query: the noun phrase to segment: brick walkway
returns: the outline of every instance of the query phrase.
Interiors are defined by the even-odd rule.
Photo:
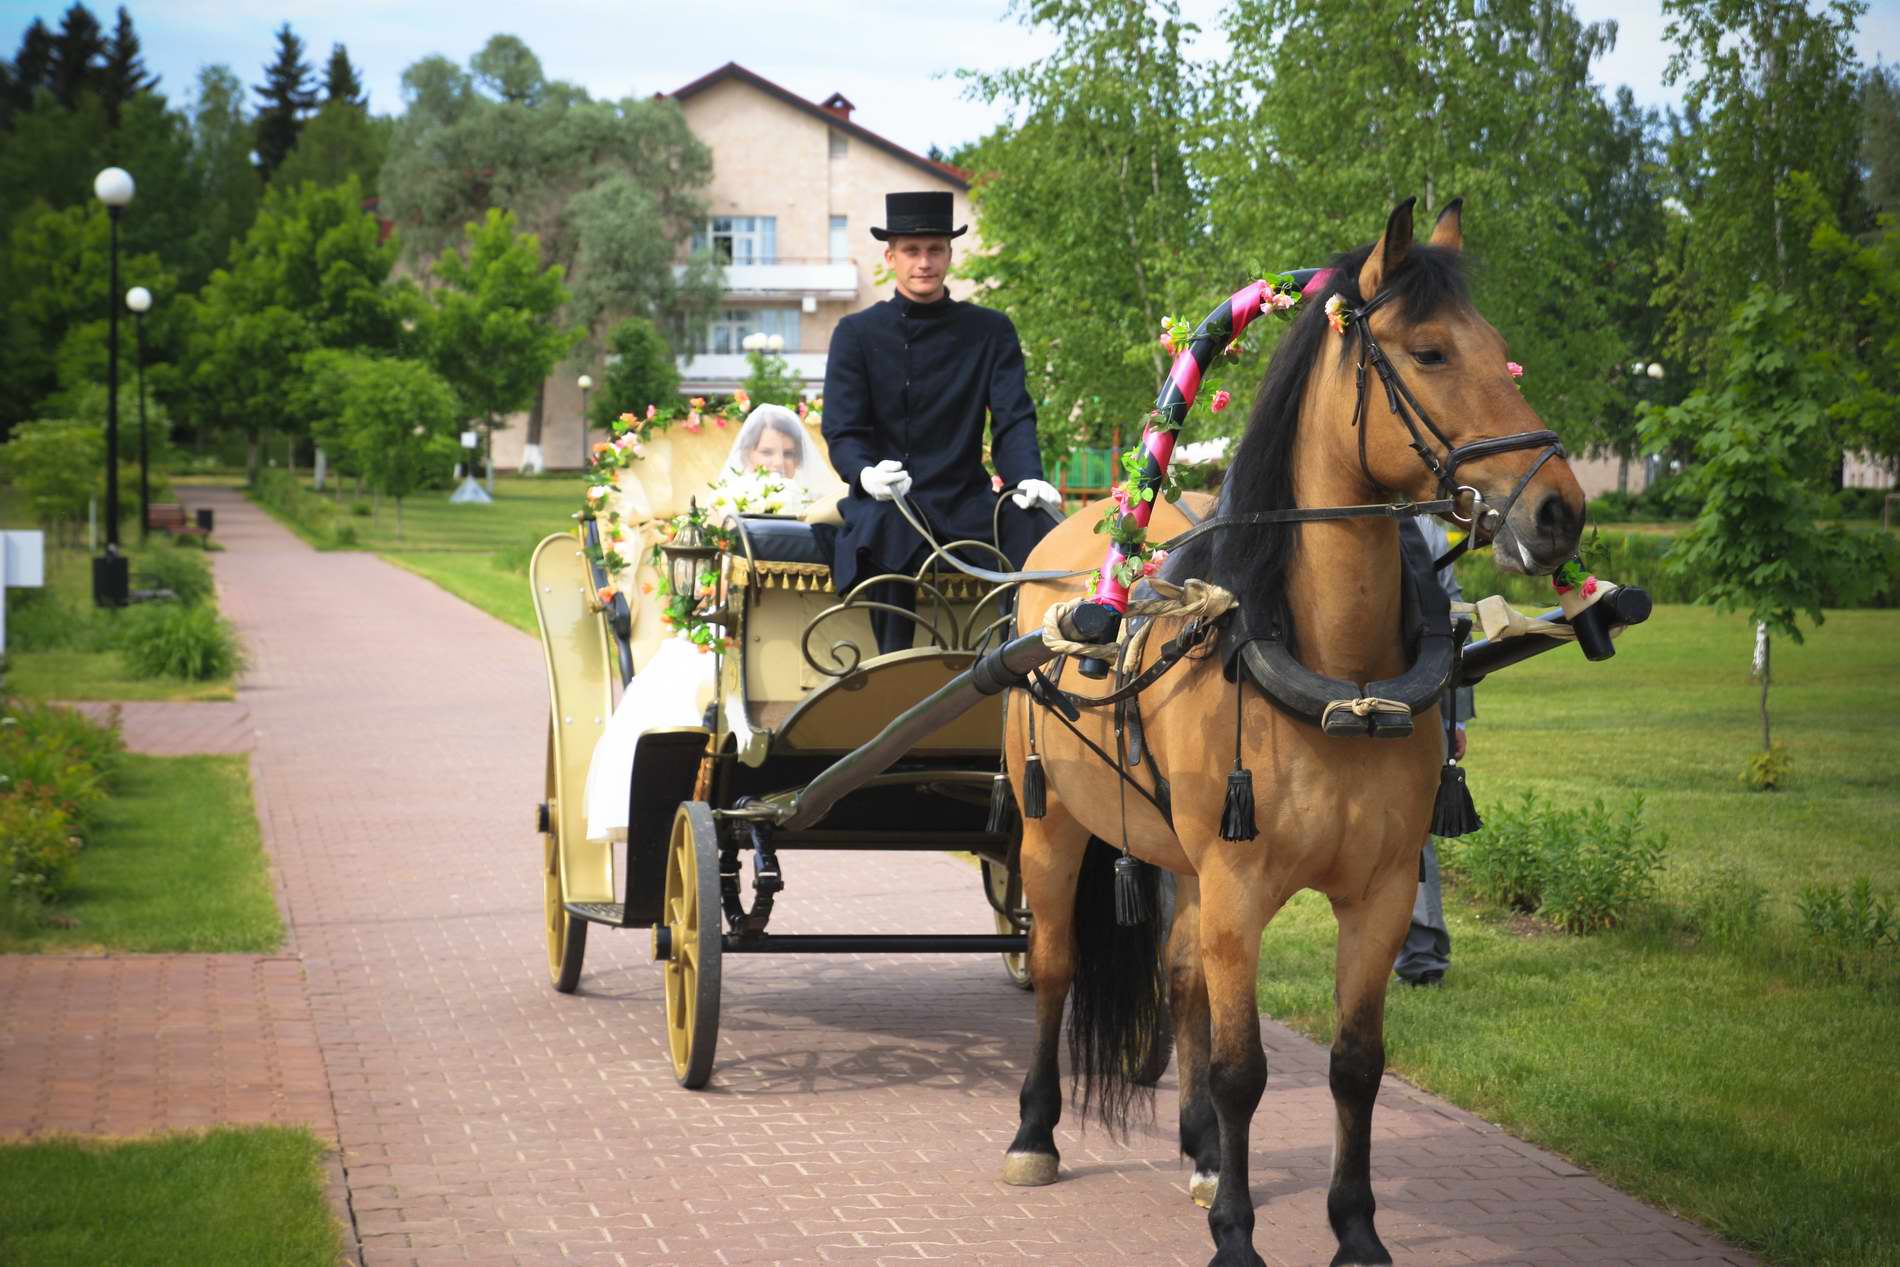
[[[112,703],[86,701],[63,704],[102,722],[116,712],[129,750],[151,756],[234,755],[251,752],[255,744],[248,705],[240,701],[131,701]]]
[[[542,776],[544,676],[535,642],[367,554],[316,554],[235,497],[217,494],[222,602],[248,640],[254,666],[240,695],[257,738],[254,769],[266,841],[280,871],[335,1111],[352,1210],[368,1267],[439,1263],[764,1264],[1203,1264],[1210,1253],[1203,1214],[1190,1205],[1169,1129],[1138,1135],[1127,1148],[1064,1127],[1065,1181],[1049,1189],[1008,1189],[996,1180],[1030,1036],[1030,1005],[991,959],[729,959],[718,1072],[705,1093],[678,1090],[665,1055],[659,985],[644,936],[595,930],[581,995],[557,996],[544,980],[538,840],[529,827]],[[1385,1240],[1404,1263],[1741,1263],[1749,1260],[1457,1110],[1388,1078],[1377,1119],[1376,1183]],[[1282,1027],[1262,1024],[1274,1072],[1253,1130],[1259,1249],[1274,1266],[1329,1261],[1323,1192],[1332,1138],[1324,1052]],[[789,856],[785,931],[988,930],[974,871],[954,859]],[[1158,1123],[1174,1121],[1172,1077],[1158,1096]]]

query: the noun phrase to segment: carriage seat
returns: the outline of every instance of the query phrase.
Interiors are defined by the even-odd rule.
[[[760,562],[830,565],[832,558],[832,537],[830,532],[820,532],[815,526],[792,517],[741,516],[752,557]],[[745,552],[742,548],[735,552],[742,556]]]

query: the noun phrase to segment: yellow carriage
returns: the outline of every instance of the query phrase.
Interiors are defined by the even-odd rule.
[[[649,554],[664,526],[710,490],[732,435],[707,426],[697,433],[678,428],[646,441],[642,459],[620,471],[614,495],[627,541],[619,554],[637,562],[613,586],[599,561],[601,519],[544,539],[533,554],[530,576],[545,654],[550,701],[545,800],[538,808],[543,854],[548,970],[556,989],[571,993],[580,983],[589,925],[648,929],[666,980],[666,1010],[675,1074],[690,1089],[710,1076],[717,1037],[721,958],[733,953],[999,952],[1013,981],[1026,988],[1026,929],[1014,852],[1020,830],[1012,815],[991,813],[1003,721],[1001,694],[990,695],[905,743],[902,758],[856,780],[813,822],[785,831],[786,808],[822,773],[834,774],[898,717],[939,691],[1007,637],[1012,586],[991,586],[930,562],[910,581],[919,591],[914,647],[878,656],[860,583],[852,595],[836,593],[818,525],[836,521],[835,495],[799,518],[733,517],[730,548],[716,558],[725,649],[719,656],[711,706],[696,724],[644,727],[633,749],[625,843],[589,838],[584,796],[591,761],[622,694],[667,638]],[[985,934],[787,935],[768,931],[774,895],[783,887],[777,855],[795,850],[948,850],[975,855],[995,925]]]

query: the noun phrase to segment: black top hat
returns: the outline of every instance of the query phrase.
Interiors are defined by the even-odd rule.
[[[967,232],[967,225],[952,227],[954,212],[953,195],[947,192],[919,191],[886,194],[886,227],[871,227],[870,232],[880,242],[900,235],[923,235],[957,237]]]

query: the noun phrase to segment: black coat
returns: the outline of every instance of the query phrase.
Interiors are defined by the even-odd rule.
[[[828,352],[822,429],[834,470],[851,485],[835,547],[834,579],[841,592],[865,575],[912,569],[924,544],[893,504],[872,499],[858,482],[861,470],[888,458],[901,462],[914,479],[908,499],[942,541],[958,538],[991,539],[995,494],[982,461],[985,416],[990,420],[992,462],[1010,491],[1022,480],[1043,477],[1033,404],[1026,390],[1023,355],[1013,324],[1002,312],[947,298],[925,305],[899,295],[841,319],[833,334]],[[1013,504],[1004,509],[1002,547],[1017,566],[1052,524],[1046,515],[1019,511]],[[995,567],[993,557],[971,561]]]

